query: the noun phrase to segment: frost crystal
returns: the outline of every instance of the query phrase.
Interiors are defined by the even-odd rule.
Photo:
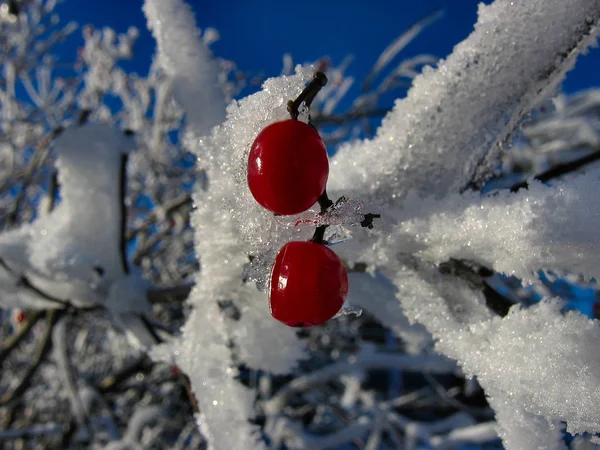
[[[541,0],[522,2],[507,0],[498,0],[490,5],[480,5],[478,21],[472,34],[455,48],[448,58],[439,62],[437,70],[427,67],[416,79],[406,98],[397,101],[394,110],[386,117],[373,140],[344,145],[333,159],[329,189],[368,200],[379,205],[395,204],[411,189],[423,194],[443,197],[448,193],[457,192],[487,174],[489,167],[484,161],[498,159],[498,152],[524,114],[551,93],[574,63],[576,56],[595,41],[594,19],[600,14],[600,4],[595,0]]]

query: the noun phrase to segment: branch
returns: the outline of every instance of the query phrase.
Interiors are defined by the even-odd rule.
[[[551,180],[575,171],[593,162],[600,160],[600,148],[582,157],[568,162],[558,164],[543,172],[535,176],[534,179],[543,182],[547,182]],[[514,185],[510,189],[511,192],[516,192],[522,188],[528,188],[529,183],[525,180]]]
[[[148,301],[152,303],[163,303],[171,301],[178,301],[185,300],[194,286],[192,282],[168,287],[156,287],[148,290],[147,295]]]
[[[313,116],[312,123],[316,126],[338,125],[349,121],[372,117],[382,117],[392,110],[392,106],[388,108],[379,108],[364,110],[354,110],[344,114],[338,115],[325,115],[317,114]]]
[[[482,291],[485,297],[487,306],[498,315],[502,317],[507,316],[509,309],[515,304],[507,298],[499,293],[486,283],[485,279],[494,275],[494,271],[473,262],[451,258],[450,260],[439,265],[439,269],[440,273],[447,275],[455,276],[465,281],[474,289]]]
[[[119,385],[120,384],[139,372],[149,370],[154,366],[153,362],[149,360],[147,356],[143,355],[133,362],[127,365],[113,375],[105,377],[98,385],[97,390],[101,393],[110,392],[116,390]]]
[[[15,196],[11,210],[8,215],[7,220],[8,227],[12,226],[16,221],[21,204],[25,197],[28,185],[30,184],[37,170],[41,167],[47,156],[49,146],[54,139],[64,131],[64,127],[57,127],[47,134],[40,142],[23,175],[22,186]]]
[[[35,425],[28,428],[22,429],[0,430],[0,441],[17,439],[24,438],[31,438],[51,434],[56,434],[61,433],[63,429],[62,425],[49,423],[50,424]]]
[[[28,314],[26,322],[22,324],[18,331],[11,336],[4,342],[0,351],[0,365],[10,353],[21,341],[29,332],[41,317],[41,311],[34,311]]]
[[[192,198],[190,193],[186,193],[160,206],[162,213],[167,217],[180,208],[187,206],[192,207]],[[143,223],[129,231],[125,234],[128,240],[134,238],[139,233],[158,221],[158,213],[155,208],[150,214]]]
[[[72,412],[79,427],[88,427],[89,423],[89,419],[78,391],[75,381],[75,377],[69,360],[68,349],[67,322],[68,316],[62,316],[54,328],[52,335],[52,341],[56,350],[56,359],[59,372],[62,376],[70,400]]]
[[[264,405],[266,411],[274,413],[280,410],[286,399],[298,391],[304,390],[313,385],[326,383],[331,379],[350,372],[392,368],[413,372],[425,372],[443,374],[452,374],[458,369],[455,362],[438,355],[422,355],[416,356],[373,353],[372,354],[358,355],[354,362],[341,362],[330,365],[324,368],[296,378],[284,387]]]
[[[0,397],[0,405],[6,405],[14,400],[23,393],[28,388],[33,376],[46,355],[51,346],[51,340],[52,330],[56,322],[61,315],[62,311],[51,310],[46,313],[46,329],[39,343],[32,362],[15,388],[5,394],[4,396]]]

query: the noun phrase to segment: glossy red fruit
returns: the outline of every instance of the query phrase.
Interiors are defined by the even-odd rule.
[[[292,327],[304,327],[322,324],[334,316],[342,307],[348,292],[348,277],[344,266],[336,254],[326,246],[309,241],[293,241],[284,245],[280,250],[275,260],[271,275],[270,302],[271,313],[274,318]]]
[[[306,211],[316,202],[325,189],[329,171],[329,167],[326,147],[319,135],[312,127],[298,120],[286,120],[269,125],[259,133],[251,147],[248,162],[248,185],[256,201],[265,208],[279,215],[291,215]]]

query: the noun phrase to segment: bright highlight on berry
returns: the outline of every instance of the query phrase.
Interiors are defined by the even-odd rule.
[[[326,147],[319,135],[312,127],[300,121],[291,119],[285,121],[273,123],[260,132],[252,145],[248,161],[248,183],[250,190],[257,202],[267,209],[277,214],[284,215],[298,214],[305,211],[315,204],[325,189],[329,171],[329,167]]]
[[[309,241],[293,241],[284,245],[280,250],[275,260],[271,275],[270,302],[270,309],[273,317],[286,325],[294,327],[305,327],[323,324],[334,316],[342,307],[348,292],[348,279],[346,269],[337,255],[330,249],[324,245]]]

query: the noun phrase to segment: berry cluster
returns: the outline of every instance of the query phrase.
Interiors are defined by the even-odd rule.
[[[260,132],[251,147],[248,163],[248,183],[251,193],[260,205],[278,215],[292,215],[306,211],[318,201],[323,211],[332,204],[325,193],[329,167],[326,147],[316,130],[309,124],[298,121],[298,108],[302,102],[308,108],[321,87],[328,83],[324,73],[317,72],[313,79],[296,100],[288,103],[291,119],[271,124]],[[273,317],[289,326],[296,327],[319,325],[333,317],[342,307],[348,292],[348,279],[345,267],[336,254],[328,248],[323,240],[324,227],[319,227],[311,241],[294,241],[286,243],[277,254],[271,273],[270,308]]]

